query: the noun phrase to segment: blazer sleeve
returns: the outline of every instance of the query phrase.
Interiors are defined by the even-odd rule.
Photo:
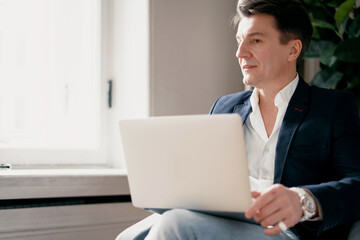
[[[345,92],[339,96],[332,119],[331,140],[331,159],[328,159],[332,165],[332,170],[337,178],[332,181],[314,185],[301,186],[310,190],[320,203],[323,215],[323,220],[317,234],[339,225],[348,224],[360,219],[360,128],[359,109],[352,94]],[[311,225],[313,223],[303,223]]]

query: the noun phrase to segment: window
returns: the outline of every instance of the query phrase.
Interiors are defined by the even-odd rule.
[[[146,0],[135,1],[131,0],[118,1],[109,0],[0,0],[0,163],[9,163],[16,166],[27,167],[46,167],[50,165],[57,167],[125,167],[122,158],[118,125],[118,119],[126,117],[145,117],[149,115],[149,6]],[[108,82],[113,79],[113,98],[112,109],[108,108],[107,100],[108,94]]]
[[[66,0],[58,1],[38,0],[34,1],[22,0],[6,0],[0,6],[0,19],[1,43],[0,62],[2,70],[0,74],[0,143],[2,148],[49,149],[94,149],[99,147],[100,119],[100,63],[100,7],[99,0]]]
[[[100,67],[101,51],[101,0],[1,0],[0,6],[0,148],[8,152],[7,156],[12,163],[20,162],[25,163],[22,158],[28,158],[29,150],[32,155],[37,151],[42,151],[36,156],[38,163],[42,163],[41,155],[46,151],[55,154],[46,155],[44,161],[50,163],[57,160],[54,156],[60,150],[64,153],[68,151],[76,152],[78,158],[80,152],[99,152],[101,136],[101,71]],[[11,159],[11,152],[16,152],[16,159]]]
[[[148,111],[147,83],[148,79],[147,71],[146,44],[142,47],[134,46],[137,42],[132,33],[147,27],[147,15],[137,16],[139,11],[147,11],[148,6],[141,1],[80,0],[0,0],[0,163],[10,163],[14,165],[78,165],[109,166],[111,158],[120,158],[117,122],[120,117],[131,117],[135,114],[128,111],[129,107],[126,102],[135,95],[142,95],[142,103],[133,103],[134,110],[140,104],[143,110],[140,116],[146,116]],[[123,95],[112,98],[122,103],[113,103],[113,109],[108,109],[107,99],[108,95],[108,80],[117,76],[113,89]],[[135,62],[131,60],[138,51],[142,51],[145,60]],[[137,80],[132,79],[127,71],[134,70],[145,73],[140,77],[133,73]],[[147,41],[147,31],[138,33],[139,41]],[[145,71],[139,71],[139,67],[144,67]],[[139,92],[138,81],[142,81]],[[138,22],[128,23],[136,18]],[[128,89],[118,90],[124,86]],[[116,72],[123,71],[122,75]]]

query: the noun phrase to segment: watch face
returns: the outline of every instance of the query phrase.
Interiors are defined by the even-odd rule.
[[[304,202],[305,207],[307,211],[311,212],[311,213],[316,211],[316,205],[313,199],[309,197],[305,197]]]

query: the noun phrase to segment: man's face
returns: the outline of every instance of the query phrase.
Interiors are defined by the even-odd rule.
[[[276,27],[275,17],[265,14],[260,14],[242,18],[238,26],[237,36],[238,48],[236,54],[244,77],[243,80],[244,84],[253,86],[259,88],[263,88],[270,87],[282,78],[289,69],[289,63],[288,59],[290,48],[289,43],[284,45],[280,43],[280,32]]]

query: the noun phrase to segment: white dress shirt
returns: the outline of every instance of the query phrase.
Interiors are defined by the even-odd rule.
[[[254,191],[261,191],[273,184],[274,176],[275,155],[275,151],[279,133],[288,104],[297,86],[300,77],[297,75],[294,80],[281,90],[277,94],[273,103],[278,107],[278,111],[275,124],[271,135],[268,137],[258,103],[259,103],[259,91],[255,88],[250,98],[250,102],[252,107],[252,111],[245,123],[244,130],[250,178],[251,190]]]

